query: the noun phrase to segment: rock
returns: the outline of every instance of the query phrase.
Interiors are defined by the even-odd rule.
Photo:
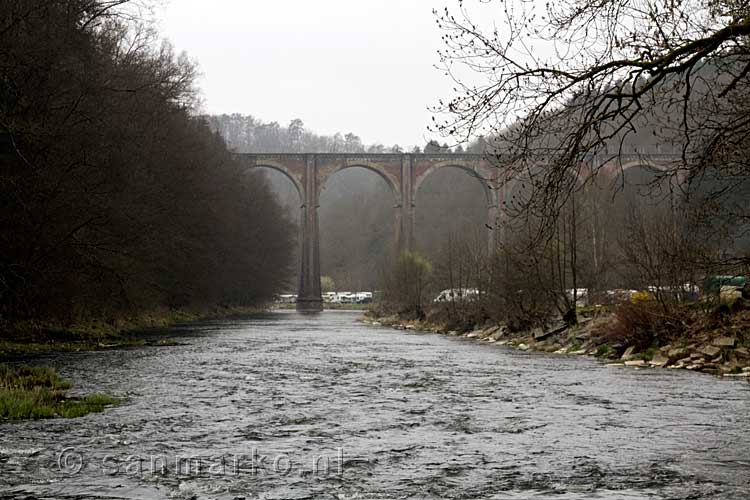
[[[517,345],[517,348],[524,351],[529,349],[529,347],[528,345],[524,343],[521,343]]]
[[[475,338],[480,337],[481,332],[480,330],[476,330],[464,335],[468,338]]]
[[[554,335],[561,333],[567,329],[568,325],[563,323],[563,324],[558,325],[549,330],[545,332],[540,329],[536,329],[534,332],[534,339],[538,341],[546,339]]]
[[[494,335],[500,328],[499,326],[493,326],[495,327],[490,327],[483,330],[483,336],[486,337],[490,337]]]
[[[726,377],[750,377],[750,372],[743,372],[739,373],[724,373],[723,376]]]
[[[611,367],[621,367],[626,365],[623,363],[609,363],[604,366]]]
[[[672,362],[682,359],[688,356],[688,350],[685,348],[676,347],[678,348],[671,348],[667,350],[666,355],[670,360]]]
[[[455,330],[450,330],[449,332],[448,330],[448,335],[451,336],[457,336],[458,334],[459,333]]]
[[[584,331],[579,333],[575,335],[575,340],[579,342],[583,342],[588,341],[591,337],[591,332],[587,331]]]
[[[415,330],[415,326],[410,324],[407,324],[405,327],[406,330]]]
[[[683,368],[688,365],[691,364],[691,358],[687,357],[679,360],[675,363],[674,367],[677,368]]]
[[[663,368],[669,363],[669,359],[661,353],[657,353],[648,363],[653,367]]]
[[[736,343],[736,338],[734,337],[724,336],[713,339],[712,344],[713,346],[722,347],[734,347]]]
[[[699,351],[699,353],[700,353],[710,358],[711,358],[715,357],[721,353],[721,348],[716,346],[710,345],[706,345],[702,347],[701,347]]]
[[[626,361],[630,359],[633,355],[635,351],[635,347],[631,346],[626,349],[626,350],[621,357],[622,360]]]
[[[381,323],[377,321],[373,321],[371,324],[373,325],[371,326],[382,326],[382,324]]]
[[[646,366],[646,362],[644,360],[640,359],[641,360],[629,360],[624,362],[624,366],[639,367]]]
[[[507,334],[508,330],[506,326],[504,325],[499,327],[498,328],[492,335],[492,339],[498,340]]]
[[[733,354],[738,358],[742,359],[746,359],[750,358],[750,351],[748,351],[748,349],[743,347],[739,347],[739,348],[734,349]]]

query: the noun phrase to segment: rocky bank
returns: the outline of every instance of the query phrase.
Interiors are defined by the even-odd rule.
[[[592,355],[612,366],[623,366],[637,368],[657,368],[684,369],[703,372],[726,377],[750,377],[750,311],[733,319],[733,324],[716,329],[704,329],[674,340],[666,345],[639,350],[635,346],[613,345],[606,334],[616,319],[611,312],[581,319],[577,325],[569,326],[561,322],[546,329],[540,328],[528,331],[513,332],[505,325],[488,325],[468,331],[451,330],[441,324],[425,321],[403,320],[395,316],[379,316],[371,311],[360,320],[366,324],[400,329],[439,333],[452,336],[460,336],[478,341],[507,346],[523,350],[534,350],[563,355]]]

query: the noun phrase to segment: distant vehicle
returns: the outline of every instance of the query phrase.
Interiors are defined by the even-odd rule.
[[[325,303],[334,304],[367,304],[373,302],[373,292],[327,292],[322,294],[322,297]]]
[[[433,301],[435,303],[440,303],[456,301],[471,301],[476,300],[479,295],[479,290],[475,288],[465,288],[459,289],[453,288],[455,289],[448,289],[441,291]]]
[[[278,296],[277,301],[279,303],[296,303],[297,301],[298,296],[295,294],[283,294]]]

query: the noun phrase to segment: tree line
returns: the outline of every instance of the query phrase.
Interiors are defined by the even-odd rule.
[[[193,307],[259,304],[284,287],[291,264],[292,227],[262,175],[247,173],[233,160],[224,140],[197,113],[196,69],[184,54],[178,56],[150,25],[132,15],[127,0],[10,0],[0,3],[0,316],[5,319],[46,318],[68,321],[133,314],[160,307]]]
[[[434,139],[428,141],[423,147],[417,146],[403,148],[397,144],[389,147],[379,143],[365,144],[359,136],[351,132],[344,134],[338,132],[333,135],[320,135],[306,128],[303,121],[298,118],[291,120],[288,126],[282,126],[277,121],[266,122],[253,116],[236,113],[232,114],[210,115],[205,116],[212,129],[220,133],[231,149],[239,153],[311,153],[356,154],[441,153],[445,154],[478,153],[482,153],[482,140],[474,141],[466,147],[459,143],[452,147],[446,142],[440,143]]]
[[[458,287],[477,287],[485,292],[475,309],[480,322],[492,315],[522,329],[560,315],[574,324],[578,291],[581,287],[598,302],[631,288],[649,291],[651,315],[679,325],[681,302],[712,275],[750,275],[750,164],[748,160],[750,69],[750,11],[744,2],[655,1],[643,5],[606,0],[602,2],[563,1],[540,8],[525,4],[494,21],[479,13],[478,2],[462,2],[459,9],[436,13],[445,45],[439,57],[456,84],[455,95],[437,105],[435,130],[458,142],[485,134],[486,153],[502,170],[508,196],[504,205],[505,224],[496,249],[487,255],[465,238],[447,242],[443,264],[434,264],[434,275]],[[670,153],[670,161],[655,169],[646,156],[637,168],[626,170],[622,155]]]

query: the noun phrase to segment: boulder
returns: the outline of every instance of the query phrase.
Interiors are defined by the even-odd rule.
[[[501,328],[498,326],[494,326],[484,329],[482,332],[482,337],[486,338],[488,337],[492,337],[493,334]]]
[[[750,351],[748,351],[748,349],[743,347],[739,347],[739,348],[734,349],[733,354],[739,359],[750,359]]]
[[[637,367],[641,367],[646,366],[646,362],[644,360],[640,359],[641,360],[629,360],[624,362],[625,366]]]
[[[563,332],[568,328],[567,324],[563,323],[552,328],[546,331],[539,329],[534,330],[534,340],[539,341],[544,340],[552,336]]]
[[[629,346],[625,351],[621,357],[621,360],[626,361],[630,359],[633,355],[635,351],[635,347],[633,346]]]
[[[663,368],[664,367],[669,363],[669,359],[661,353],[657,353],[649,362],[649,364],[653,367]]]
[[[712,344],[713,346],[722,347],[734,347],[736,343],[736,338],[728,336],[724,336],[713,339]]]
[[[691,358],[687,357],[684,358],[680,359],[674,364],[675,369],[676,368],[683,368],[689,364],[691,363]]]
[[[714,345],[705,345],[699,349],[698,353],[705,355],[706,357],[713,358],[717,356],[721,353],[721,348]]]
[[[508,333],[508,328],[504,325],[499,327],[498,327],[496,331],[492,334],[492,338],[496,340],[499,340]]]
[[[682,359],[688,356],[688,350],[683,347],[678,347],[674,348],[667,349],[666,356],[672,362]]]

